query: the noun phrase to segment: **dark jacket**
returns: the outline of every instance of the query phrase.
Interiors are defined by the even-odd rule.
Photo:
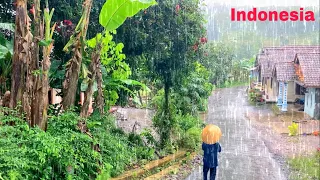
[[[205,167],[212,168],[218,166],[218,160],[217,156],[218,152],[221,152],[221,147],[219,143],[218,142],[214,144],[210,144],[202,143],[202,148],[204,152],[203,160],[203,164]]]

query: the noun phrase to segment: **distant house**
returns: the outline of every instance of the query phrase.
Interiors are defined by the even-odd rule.
[[[294,62],[296,78],[295,82],[298,84],[296,85],[306,88],[305,98],[304,111],[313,118],[318,119],[320,119],[320,53],[298,53],[295,57]]]
[[[294,82],[295,76],[294,62],[285,62],[283,63],[276,63],[274,67],[272,80],[273,92],[271,92],[273,96],[277,96],[277,105],[280,106],[282,111],[287,111],[287,102],[294,102],[298,98],[300,99],[304,97],[304,92],[299,89],[297,89],[297,84]]]
[[[320,52],[319,46],[285,46],[281,47],[268,47],[262,48],[261,52],[257,56],[256,61],[256,65],[259,77],[257,78],[262,84],[265,93],[264,98],[267,102],[278,102],[279,107],[281,105],[283,111],[287,111],[287,102],[293,102],[298,97],[304,96],[303,94],[295,84],[294,79],[294,66],[293,62],[296,54],[299,53],[315,53]]]
[[[57,89],[51,88],[48,93],[48,97],[49,103],[50,105],[54,105],[58,106],[56,108],[60,107],[62,102],[62,98],[59,94],[61,93],[61,89]],[[83,105],[85,97],[85,94],[86,93],[82,92],[80,94],[80,102],[78,102],[78,104]],[[89,113],[90,115],[93,111],[93,98],[91,98],[91,99],[88,109],[89,107]]]

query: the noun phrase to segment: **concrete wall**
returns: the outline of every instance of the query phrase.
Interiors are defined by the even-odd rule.
[[[289,81],[288,84],[288,88],[287,99],[288,97],[287,101],[290,102],[294,102],[297,97],[295,94],[295,85],[294,81]]]
[[[272,81],[273,92],[272,92],[274,97],[276,98],[276,102],[277,100],[279,91],[278,87],[279,89],[279,83],[280,82],[276,81],[275,77]]]
[[[271,88],[271,78],[265,78],[264,83],[265,96],[263,97],[265,98],[267,102],[275,102],[276,100],[276,96],[274,94],[273,85]]]
[[[307,88],[308,93],[305,94],[305,102],[304,109],[305,113],[306,113],[313,118],[319,118],[320,108],[320,99],[319,101],[320,95],[320,89],[312,88]]]

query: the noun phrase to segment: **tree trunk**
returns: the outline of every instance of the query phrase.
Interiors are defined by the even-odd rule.
[[[141,104],[142,106],[143,104],[143,102],[142,97],[139,89],[138,92],[139,100]]]
[[[32,75],[32,71],[40,69],[39,68],[39,56],[40,52],[39,47],[39,40],[43,38],[43,26],[41,22],[40,5],[40,0],[34,0],[35,13],[34,16],[34,36],[33,41],[34,43],[32,49],[32,61],[30,64],[30,71],[28,72],[31,77],[27,82],[29,88],[28,92],[31,100],[31,107],[30,124],[33,128],[37,123],[39,125],[38,121],[40,116],[40,112],[39,108],[40,108],[39,102],[41,97],[39,96],[37,92],[40,87],[39,83],[41,83],[41,81],[40,76],[33,74]]]
[[[30,19],[27,14],[27,0],[17,0],[15,24],[14,50],[13,60],[12,67],[11,91],[10,106],[11,108],[15,108],[20,101],[23,109],[27,114],[30,114],[29,108],[28,95],[26,92],[26,79],[28,79],[28,74],[26,75],[28,69],[28,65],[30,61],[30,47],[32,36],[30,32]]]
[[[33,102],[32,109],[32,126],[37,125],[43,130],[46,130],[47,126],[47,112],[49,104],[48,102],[49,82],[49,72],[51,64],[50,57],[51,51],[53,47],[53,43],[52,42],[47,45],[43,47],[43,59],[41,63],[41,67],[37,68],[38,65],[35,65],[35,68],[40,70],[40,73],[35,76],[34,96],[32,102]],[[44,41],[48,42],[52,40],[52,33],[55,27],[55,24],[52,28],[50,27],[51,21],[51,16],[54,10],[50,14],[48,6],[44,11],[44,24],[45,26]],[[34,54],[39,54],[39,47],[36,43],[37,48],[34,48]],[[37,35],[40,37],[41,33],[40,31],[41,27],[40,23],[39,23]],[[37,3],[36,7],[40,8],[40,2],[41,1],[37,0],[38,5]]]
[[[99,67],[100,51],[100,45],[97,45],[96,51],[92,53],[90,67],[89,65],[89,70],[91,74],[89,77],[90,78],[87,89],[85,93],[85,97],[84,102],[81,108],[81,111],[80,116],[86,118],[89,116],[89,106],[92,100],[93,90],[93,86],[96,79],[97,69],[98,65]]]
[[[81,24],[81,28],[76,36],[76,38],[73,49],[73,56],[69,62],[69,63],[66,70],[66,77],[63,83],[63,101],[62,103],[65,110],[69,108],[74,105],[75,101],[78,83],[78,82],[82,61],[83,47],[86,45],[82,42],[85,42],[86,36],[87,31],[89,22],[90,12],[92,4],[92,0],[85,0],[83,4],[82,17],[83,15],[82,22],[78,22]]]
[[[98,108],[100,114],[103,115],[104,113],[104,108],[105,104],[104,101],[103,88],[102,83],[103,85],[103,80],[102,76],[101,67],[100,58],[98,63],[97,70],[97,81],[98,93],[96,101],[96,108]]]

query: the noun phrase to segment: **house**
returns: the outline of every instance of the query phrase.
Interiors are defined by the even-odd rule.
[[[287,102],[294,102],[297,97],[303,96],[303,94],[298,91],[294,81],[293,82],[294,72],[294,67],[293,63],[296,53],[313,53],[320,52],[320,46],[284,46],[282,47],[268,47],[262,48],[261,52],[257,55],[256,62],[259,77],[257,78],[262,84],[264,90],[264,94],[263,98],[268,102],[278,102],[279,107],[281,103],[282,111],[286,111]],[[284,78],[286,81],[279,80]],[[287,73],[287,71],[291,71]]]
[[[277,105],[282,108],[280,109],[283,111],[287,111],[287,102],[294,102],[298,98],[300,99],[304,97],[304,92],[299,89],[298,91],[297,88],[297,84],[294,82],[295,76],[294,62],[285,62],[283,63],[276,63],[273,70],[273,75],[271,83],[272,92],[270,92],[272,95],[277,97]]]
[[[294,63],[296,79],[295,81],[298,85],[299,86],[306,88],[304,108],[305,113],[312,117],[316,119],[320,119],[320,53],[297,53],[294,60]]]
[[[62,91],[63,90],[59,89],[50,88],[49,93],[48,91],[48,96],[49,104],[52,105],[56,105],[56,109],[58,109],[61,105],[62,101],[62,97],[60,95]],[[86,93],[82,92],[80,94],[80,102],[79,100],[78,104],[83,105],[85,98],[85,94]],[[89,113],[90,115],[93,111],[93,99],[92,97],[89,105]]]

